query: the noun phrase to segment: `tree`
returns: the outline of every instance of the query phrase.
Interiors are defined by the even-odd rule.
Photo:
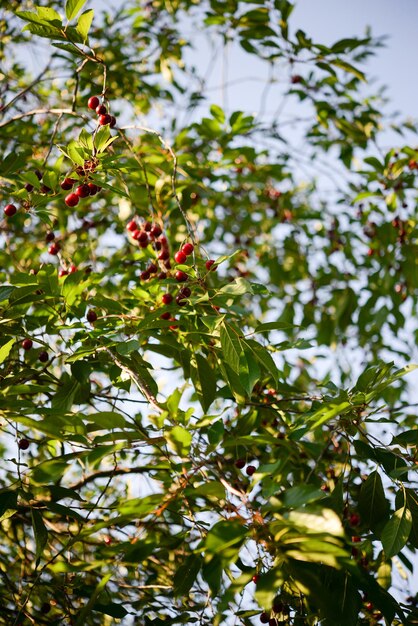
[[[94,15],[83,0],[34,4],[15,1],[3,4],[1,160],[2,206],[0,265],[0,376],[3,467],[0,480],[1,558],[1,624],[108,624],[319,624],[336,625],[416,623],[418,615],[409,585],[418,546],[417,433],[412,394],[403,376],[414,368],[409,356],[418,336],[413,314],[417,309],[417,228],[414,207],[418,156],[415,126],[385,116],[382,95],[371,90],[364,73],[367,59],[382,44],[370,35],[322,45],[292,26],[290,2],[159,0],[137,2]],[[205,31],[224,45],[239,46],[282,75],[282,97],[297,109],[292,128],[303,138],[304,153],[296,150],[281,119],[252,116],[244,110],[228,112],[210,101],[203,78],[196,89],[187,33]],[[382,150],[380,136],[391,125],[402,145]],[[40,74],[31,75],[24,58],[29,46],[36,51]],[[393,569],[406,579],[401,594],[392,583]]]

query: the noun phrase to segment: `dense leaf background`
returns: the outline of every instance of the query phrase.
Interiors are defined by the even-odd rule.
[[[0,615],[2,624],[130,625],[190,624],[320,624],[415,624],[418,617],[412,586],[418,537],[416,393],[407,385],[417,341],[418,252],[415,190],[418,161],[415,125],[386,115],[387,103],[367,78],[367,60],[382,44],[371,36],[342,39],[327,47],[293,26],[291,1],[156,0],[118,4],[110,11],[92,9],[85,1],[1,3],[0,166],[2,217],[0,224],[0,408],[2,468],[0,475]],[[238,46],[282,76],[282,101],[291,102],[296,114],[290,125],[282,124],[265,90],[265,115],[254,116],[245,109],[231,112],[212,102],[199,66],[193,66],[193,32],[208,35],[219,55],[228,46]],[[100,125],[87,102],[97,95],[116,123]],[[64,198],[88,183],[93,194],[72,202]],[[389,129],[398,142],[390,148],[380,139]],[[183,258],[175,256],[187,242],[195,248]],[[295,132],[305,145],[301,153],[291,140]],[[66,177],[74,180],[65,192],[60,185]],[[30,68],[28,49],[37,61]]]

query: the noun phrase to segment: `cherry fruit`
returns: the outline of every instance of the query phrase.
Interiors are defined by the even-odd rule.
[[[243,469],[245,467],[246,463],[247,462],[243,459],[237,459],[235,462],[235,467],[239,469]]]
[[[188,242],[182,246],[181,251],[187,256],[191,255],[192,254],[194,250],[194,245]]]
[[[84,198],[89,196],[90,194],[90,188],[88,184],[82,184],[76,188],[75,193],[79,198]]]
[[[23,349],[27,351],[31,349],[33,345],[33,341],[31,339],[27,338],[23,340],[21,346],[22,344]]]
[[[107,109],[105,105],[101,104],[100,104],[96,107],[95,111],[97,114],[98,115],[106,115],[107,113]]]
[[[76,181],[74,180],[76,179],[68,178],[64,178],[64,179],[60,184],[61,189],[66,190],[71,190]]]
[[[94,323],[97,319],[97,313],[92,309],[91,309],[87,312],[87,316],[86,316],[89,323]]]
[[[89,98],[88,103],[88,108],[94,110],[99,106],[100,102],[99,98],[97,96],[93,96]]]
[[[101,126],[109,125],[111,121],[111,116],[107,114],[102,114],[101,116],[100,114],[98,121]]]
[[[256,471],[256,467],[252,465],[249,465],[246,469],[246,473],[248,476],[252,476],[255,472]]]
[[[59,252],[61,248],[59,243],[57,242],[53,242],[48,248],[48,253],[52,255],[57,255]]]
[[[20,450],[27,450],[29,447],[30,443],[27,438],[23,438],[18,441],[18,446]]]
[[[70,207],[74,207],[78,204],[79,200],[79,195],[78,195],[75,193],[70,193],[65,197],[65,201],[66,205]]]
[[[17,210],[16,206],[12,204],[7,204],[4,209],[4,212],[7,217],[11,217],[16,214]]]
[[[38,360],[43,363],[47,362],[49,358],[48,355],[49,354],[45,351],[41,351],[38,356]]]
[[[186,254],[181,250],[177,252],[174,257],[176,262],[180,264],[182,264],[186,262],[187,258]]]
[[[173,300],[173,296],[169,293],[164,293],[162,297],[162,302],[166,305],[170,305]]]

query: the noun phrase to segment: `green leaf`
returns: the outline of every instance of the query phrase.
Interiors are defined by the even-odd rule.
[[[305,484],[301,484],[285,490],[284,493],[283,502],[286,507],[297,508],[324,497],[324,493],[319,489],[313,485]]]
[[[382,531],[381,538],[382,544],[387,558],[391,558],[399,553],[405,545],[409,537],[412,526],[412,516],[410,511],[405,505],[394,513],[392,517],[387,523]]]
[[[288,330],[294,328],[299,328],[301,327],[284,322],[276,321],[278,322],[274,322],[264,323],[257,326],[254,331],[256,333],[261,333],[268,332],[276,330]]]
[[[91,10],[86,11],[79,17],[78,22],[76,28],[77,31],[83,39],[84,42],[86,42],[88,35],[92,22],[94,15],[94,9],[89,9]]]
[[[106,412],[91,413],[84,415],[85,419],[95,424],[102,429],[124,428],[126,425],[126,421],[124,417],[118,413],[110,411],[104,411]]]
[[[17,491],[5,491],[0,494],[0,523],[5,519],[9,518],[13,515],[17,508]]]
[[[192,440],[192,436],[189,431],[184,428],[180,426],[176,426],[170,430],[166,432],[167,441],[168,440],[172,447],[181,458],[186,457],[189,453]]]
[[[247,535],[247,530],[243,524],[233,520],[226,521],[221,521],[215,524],[207,534],[205,544],[205,548],[207,552],[220,555],[233,545],[241,545]]]
[[[213,104],[210,108],[210,111],[213,116],[220,124],[224,124],[225,122],[225,114],[223,110],[217,105]]]
[[[127,615],[128,611],[120,604],[114,603],[113,602],[107,604],[95,603],[92,609],[93,610],[115,618],[121,619]]]
[[[0,364],[4,362],[8,356],[16,340],[12,338],[0,347]]]
[[[38,510],[32,508],[31,511],[32,522],[34,533],[36,546],[35,559],[37,568],[41,557],[48,540],[48,533],[42,518],[42,516]]]
[[[358,507],[362,522],[368,526],[371,530],[376,531],[388,517],[390,505],[386,499],[382,481],[378,472],[374,470],[361,485],[358,503]]]
[[[200,400],[203,409],[206,413],[215,398],[216,392],[216,379],[214,373],[207,360],[201,355],[197,353],[195,356],[196,360],[200,385],[200,391],[201,395]]]
[[[223,323],[220,330],[220,337],[224,360],[231,368],[234,372],[239,373],[240,371],[240,359],[243,352],[243,348],[239,337],[240,333],[228,323]]]
[[[173,585],[173,589],[175,597],[187,596],[195,581],[202,565],[202,560],[200,556],[191,554],[186,560],[177,570],[174,576]]]
[[[65,7],[65,11],[67,19],[70,21],[78,14],[86,3],[87,0],[67,0]]]

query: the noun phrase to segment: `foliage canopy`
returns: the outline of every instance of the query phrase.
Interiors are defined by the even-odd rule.
[[[2,212],[0,239],[0,400],[2,471],[0,475],[0,611],[2,624],[135,625],[321,624],[336,625],[418,623],[414,596],[406,601],[418,546],[417,431],[412,395],[403,376],[414,368],[410,356],[418,336],[413,313],[417,310],[418,260],[415,192],[418,157],[415,126],[385,117],[384,96],[371,90],[365,72],[367,59],[382,43],[369,35],[323,45],[293,26],[291,1],[136,0],[97,14],[82,0],[31,2],[2,2],[0,165]],[[264,63],[271,73],[264,92],[264,112],[277,105],[268,90],[280,83],[280,106],[273,115],[227,110],[211,100],[201,68],[193,67],[193,48],[200,33],[222,49],[235,46]],[[35,51],[37,75],[28,70],[27,51]],[[384,148],[389,128],[400,144]],[[295,112],[290,119],[280,113],[287,102]],[[95,95],[103,109],[97,123]]]

